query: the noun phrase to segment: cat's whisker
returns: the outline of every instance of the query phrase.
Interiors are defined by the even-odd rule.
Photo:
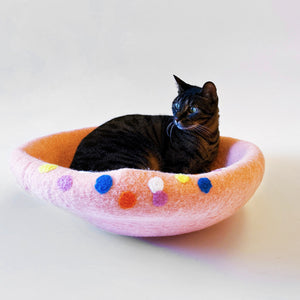
[[[199,126],[193,129],[195,131],[201,135],[202,134],[206,135],[206,136],[210,137],[212,136],[212,132],[206,127],[201,125],[202,126]]]
[[[169,137],[172,144],[172,135],[173,129],[175,125],[173,122],[169,122],[171,123],[167,126],[166,132],[167,130],[167,134]]]
[[[211,137],[212,135],[210,132],[203,129],[200,129],[199,132],[202,133],[208,137]]]
[[[170,134],[170,138],[172,144],[172,134],[174,126],[175,126],[173,122],[172,124]]]
[[[170,123],[167,127],[166,131],[168,136],[170,137],[170,127],[172,126],[173,122],[170,122]]]
[[[201,130],[206,133],[210,136],[212,135],[212,133],[207,127],[203,126],[204,127],[200,127]]]

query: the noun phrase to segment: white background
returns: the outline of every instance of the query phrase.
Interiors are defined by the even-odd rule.
[[[0,299],[266,299],[299,299],[300,261],[299,217],[300,203],[300,147],[299,130],[300,30],[299,1],[187,1],[63,0],[2,0],[0,4],[0,81],[1,121],[0,276]],[[190,83],[200,85],[209,80],[214,81],[217,86],[220,100],[220,134],[251,141],[261,147],[266,159],[266,172],[262,184],[250,202],[234,216],[208,229],[176,237],[142,239],[119,236],[104,232],[68,213],[41,201],[26,193],[17,186],[8,166],[9,156],[14,148],[31,139],[56,132],[97,125],[115,116],[131,113],[156,114],[171,114],[171,102],[176,95],[173,73]]]

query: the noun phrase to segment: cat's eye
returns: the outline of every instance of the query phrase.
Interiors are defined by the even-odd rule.
[[[198,113],[199,111],[200,110],[196,107],[190,107],[189,110],[190,113]]]
[[[179,110],[180,108],[180,103],[178,102],[177,101],[174,105],[175,109]]]

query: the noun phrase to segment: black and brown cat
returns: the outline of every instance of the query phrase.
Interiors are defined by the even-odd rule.
[[[124,168],[130,168],[159,170],[165,172],[193,174],[206,172],[210,171],[210,165],[217,154],[219,143],[219,119],[218,98],[215,85],[211,82],[206,82],[202,88],[188,84],[175,76],[174,77],[178,85],[178,95],[172,103],[173,116],[165,115],[129,115],[118,117],[107,122],[95,129],[82,140],[77,149],[70,168],[78,170],[91,171],[103,171]]]

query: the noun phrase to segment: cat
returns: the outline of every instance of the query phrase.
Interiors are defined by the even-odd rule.
[[[127,115],[115,118],[96,128],[82,140],[77,149],[70,167],[72,169],[86,171],[104,171],[124,168],[147,169],[165,172],[191,174],[210,172],[210,165],[217,155],[219,143],[219,113],[217,92],[214,83],[206,82],[202,88],[188,84],[173,74],[178,86],[178,95],[172,103],[173,116],[169,115]]]

